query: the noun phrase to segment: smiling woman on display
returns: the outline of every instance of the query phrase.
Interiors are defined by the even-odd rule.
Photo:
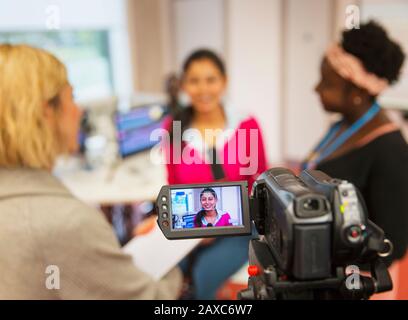
[[[217,227],[232,226],[231,219],[229,213],[225,213],[221,215],[217,211],[216,207],[218,199],[216,192],[210,188],[204,188],[200,194],[200,200],[202,208],[197,214],[194,220],[194,227]]]

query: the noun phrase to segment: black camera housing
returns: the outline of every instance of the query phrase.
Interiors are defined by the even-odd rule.
[[[165,236],[169,239],[179,239],[247,235],[251,234],[251,226],[253,221],[260,238],[251,240],[249,246],[249,262],[256,272],[249,277],[248,288],[240,294],[240,299],[266,299],[319,298],[328,299],[332,298],[363,299],[370,297],[373,293],[392,290],[392,281],[386,267],[381,258],[391,254],[392,244],[385,238],[383,230],[368,220],[366,207],[358,190],[349,182],[332,178],[320,171],[304,171],[298,176],[288,169],[282,168],[273,168],[260,175],[254,183],[250,199],[246,182],[224,182],[166,186],[162,188],[157,200],[158,223]],[[243,225],[231,227],[199,228],[177,230],[172,228],[171,190],[193,188],[217,187],[215,186],[240,186],[242,206]],[[363,286],[356,290],[349,290],[346,283],[346,270],[348,265],[364,265],[370,268],[371,277],[361,276]]]
[[[333,217],[330,204],[324,195],[312,190],[289,170],[282,168],[277,168],[266,171],[258,178],[253,187],[252,198],[258,202],[258,209],[254,214],[255,224],[259,233],[263,235],[279,269],[287,274],[301,280],[325,278],[331,275],[331,249]]]

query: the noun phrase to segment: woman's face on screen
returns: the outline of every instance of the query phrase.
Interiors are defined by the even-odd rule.
[[[200,201],[201,199],[201,205],[204,210],[208,211],[215,210],[217,201],[216,197],[210,192],[204,192],[201,196]]]
[[[208,59],[203,59],[192,62],[185,73],[183,80],[183,85],[182,87],[184,91],[189,97],[194,110],[201,113],[207,113],[212,111],[219,107],[226,88],[226,78],[213,62]]]

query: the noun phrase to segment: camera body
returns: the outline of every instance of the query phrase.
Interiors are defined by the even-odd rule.
[[[363,258],[366,253],[366,241],[373,230],[368,230],[368,220],[365,212],[364,203],[358,191],[351,183],[331,178],[322,172],[318,171],[305,171],[298,177],[287,169],[277,168],[265,172],[256,181],[253,188],[252,198],[257,204],[257,208],[254,212],[254,219],[258,232],[264,236],[279,269],[299,280],[318,279],[329,277],[332,273],[332,265],[337,264],[342,264],[354,262],[359,258]],[[379,243],[383,242],[383,234],[377,234]]]
[[[301,280],[329,277],[331,269],[331,250],[330,246],[331,240],[333,219],[329,203],[325,196],[310,190],[296,177],[285,169],[264,172],[254,184],[252,198],[258,208],[253,212],[256,227],[259,233],[263,235],[278,268],[287,274]]]
[[[392,249],[392,245],[384,236],[384,232],[377,226],[368,220],[365,204],[358,190],[349,182],[332,178],[320,171],[303,171],[298,177],[286,168],[273,168],[261,174],[253,185],[251,197],[248,197],[247,182],[235,182],[192,185],[164,186],[161,190],[157,200],[158,223],[165,236],[169,239],[178,239],[207,237],[247,235],[251,233],[251,223],[255,225],[260,238],[249,241],[249,274],[248,289],[240,294],[240,299],[289,299],[298,297],[305,298],[367,298],[374,293],[390,290],[393,284],[386,267],[381,260],[381,256],[387,256]],[[371,277],[361,277],[362,285],[358,290],[351,291],[346,288],[346,269],[348,265],[364,265],[370,267]],[[200,219],[195,219],[193,224],[176,225],[172,217],[187,211],[186,217],[193,217],[196,210],[200,213]],[[176,196],[185,196],[185,207],[179,197],[175,202]],[[224,217],[230,218],[228,224],[220,224]],[[208,207],[207,199],[212,198],[213,206]],[[203,221],[205,228],[196,222]],[[206,223],[206,219],[212,219],[210,223]],[[222,209],[229,208],[226,214]],[[203,210],[206,205],[210,210]]]

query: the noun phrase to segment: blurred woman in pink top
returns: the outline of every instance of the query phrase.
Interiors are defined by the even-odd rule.
[[[168,184],[209,183],[222,180],[229,181],[248,180],[249,190],[259,174],[266,170],[266,161],[262,135],[258,123],[254,118],[239,110],[234,110],[223,104],[223,97],[227,88],[227,76],[224,62],[213,52],[205,49],[193,52],[184,62],[181,83],[181,88],[188,98],[190,103],[187,107],[183,107],[168,120],[166,127],[169,131],[171,140],[166,147]],[[194,298],[201,299],[214,299],[218,288],[232,275],[241,268],[248,259],[248,253],[249,237],[226,237],[217,239],[210,243],[203,244],[180,264],[187,277],[191,277],[194,285]],[[195,222],[196,226],[208,220],[202,219]],[[217,223],[227,223],[227,216]],[[217,264],[217,273],[213,272],[213,266]]]

